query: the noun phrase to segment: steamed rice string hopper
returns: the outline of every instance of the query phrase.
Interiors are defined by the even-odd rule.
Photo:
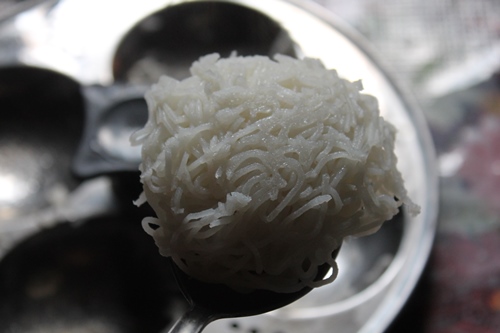
[[[306,287],[317,287],[333,281],[337,274],[337,265],[331,254],[346,237],[371,234],[395,215],[403,202],[410,213],[417,214],[419,209],[407,196],[394,152],[395,128],[380,116],[376,98],[362,93],[362,82],[350,82],[339,77],[336,71],[326,69],[319,60],[306,58],[301,61],[281,54],[272,59],[262,56],[243,57],[235,55],[222,59],[216,53],[201,58],[191,66],[191,76],[181,81],[165,76],[146,94],[150,117],[144,128],[132,135],[133,144],[142,145],[141,181],[144,191],[137,203],[149,202],[157,216],[143,219],[143,227],[154,239],[162,255],[170,257],[186,274],[206,282],[222,283],[238,290],[264,289],[279,292],[293,292]],[[333,275],[315,282],[319,267],[325,263],[333,267]]]

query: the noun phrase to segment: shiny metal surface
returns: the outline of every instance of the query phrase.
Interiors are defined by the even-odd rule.
[[[72,167],[74,172],[80,177],[89,177],[107,173],[112,173],[128,171],[137,171],[141,159],[140,147],[131,147],[129,139],[132,133],[141,128],[146,123],[148,112],[144,96],[147,87],[118,84],[108,86],[95,85],[84,87],[82,91],[86,104],[86,111],[85,130],[74,159]]]
[[[249,292],[242,293],[222,284],[215,284],[207,283],[194,279],[185,273],[171,260],[174,275],[178,285],[190,306],[188,310],[178,319],[172,327],[169,333],[197,333],[202,331],[210,322],[224,318],[236,318],[260,315],[289,305],[303,298],[314,289],[310,287],[305,287],[297,291],[289,293],[282,293],[266,290],[256,290]],[[332,266],[325,263],[319,268],[316,276],[316,280],[321,280],[331,273]],[[340,249],[339,247],[330,256],[335,259],[338,256]]]
[[[0,225],[4,224],[20,215],[36,211],[53,203],[72,190],[79,182],[71,175],[70,166],[73,152],[78,145],[83,129],[84,109],[78,83],[64,76],[49,70],[13,66],[0,68],[0,110],[1,114],[0,129],[0,217]]]
[[[7,332],[156,332],[160,331],[177,311],[182,311],[184,301],[174,282],[166,259],[156,256],[156,247],[141,232],[140,226],[132,223],[134,219],[126,219],[122,214],[112,217],[89,219],[85,224],[78,227],[68,224],[63,224],[41,231],[19,243],[0,263],[0,332]]]
[[[434,235],[437,204],[437,183],[432,146],[422,115],[409,98],[385,73],[363,41],[334,17],[305,2],[276,0],[188,1],[153,0],[124,2],[116,0],[94,3],[70,0],[39,5],[0,24],[0,71],[10,71],[12,66],[30,73],[26,78],[0,85],[0,111],[7,122],[2,122],[1,141],[0,179],[14,190],[1,190],[0,203],[0,266],[23,249],[24,243],[35,237],[40,251],[49,246],[41,229],[45,225],[56,231],[63,225],[84,225],[97,219],[101,222],[122,229],[111,221],[118,219],[137,226],[141,218],[130,204],[138,193],[137,173],[125,170],[138,162],[136,152],[123,145],[123,138],[143,120],[135,107],[142,103],[135,92],[153,82],[163,73],[183,78],[189,62],[206,53],[218,51],[225,55],[234,50],[241,54],[261,53],[271,55],[277,51],[300,57],[307,56],[320,58],[328,68],[336,68],[341,76],[351,80],[362,79],[365,91],[378,97],[383,115],[398,128],[397,155],[411,197],[422,206],[422,214],[412,218],[403,211],[373,236],[346,241],[338,258],[340,273],[336,283],[312,292],[303,299],[285,308],[259,316],[218,321],[207,326],[206,332],[359,332],[382,332],[397,314],[415,285],[426,262]],[[34,101],[42,86],[47,90],[46,95],[59,103],[69,88],[71,97],[61,108],[41,107],[40,101],[25,107],[23,113],[10,112],[11,106]],[[92,320],[92,311],[83,312],[79,320],[81,332],[89,332],[98,325],[102,332],[127,332],[121,324],[111,328]],[[129,246],[127,242],[111,242],[112,231],[104,253]],[[173,317],[184,304],[173,302],[178,305],[157,305]],[[31,80],[47,70],[59,79]],[[73,213],[79,202],[86,202],[87,214]],[[18,318],[28,306],[14,308],[17,312],[5,318]],[[103,301],[102,306],[121,311],[117,303]],[[0,268],[0,287],[4,288],[6,275]],[[156,276],[156,270],[143,267],[145,275]],[[72,202],[63,214],[54,208]],[[95,213],[89,196],[80,193],[94,193]],[[92,156],[86,168],[81,156]],[[91,246],[93,238],[89,233],[86,242]],[[99,280],[99,271],[88,276]],[[10,294],[13,299],[25,297],[21,294]],[[158,320],[168,326],[169,317]],[[12,308],[4,303],[1,313]],[[0,75],[0,84],[9,76]],[[141,242],[137,249],[150,246]],[[60,289],[69,296],[71,289]],[[92,181],[99,186],[84,186]],[[102,276],[103,284],[112,285]],[[29,332],[21,328],[12,332]],[[25,227],[17,229],[20,220]],[[103,178],[88,179],[97,175]],[[62,125],[66,121],[73,125]]]

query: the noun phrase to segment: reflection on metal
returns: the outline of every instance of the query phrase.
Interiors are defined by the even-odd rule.
[[[45,68],[62,74],[56,79],[37,81],[39,86],[28,85],[40,70],[32,69],[26,80],[9,82],[0,74],[0,88],[10,86],[10,90],[0,90],[0,104],[16,103],[38,86],[58,87],[41,96],[58,101],[68,112],[49,112],[42,129],[29,136],[31,127],[41,128],[36,121],[27,125],[17,117],[11,117],[13,126],[23,129],[25,134],[0,135],[0,153],[13,148],[20,160],[31,144],[36,143],[36,153],[28,153],[27,159],[36,160],[34,172],[22,169],[20,162],[10,168],[0,160],[0,182],[5,185],[0,192],[0,248],[10,240],[10,249],[23,239],[38,232],[40,226],[60,219],[86,221],[97,211],[113,214],[129,209],[138,181],[135,169],[138,163],[138,151],[127,145],[126,136],[144,122],[146,114],[141,96],[145,86],[155,82],[162,73],[185,78],[190,62],[205,53],[217,51],[225,55],[234,50],[241,54],[258,53],[272,55],[277,52],[319,58],[330,68],[336,68],[340,76],[353,80],[362,80],[365,91],[378,97],[382,114],[399,129],[396,146],[399,163],[410,195],[423,209],[418,217],[410,217],[404,211],[373,236],[347,240],[338,258],[340,273],[335,283],[314,291],[303,299],[285,308],[260,316],[215,322],[206,328],[207,333],[261,330],[267,332],[327,332],[333,328],[340,332],[382,332],[398,313],[418,280],[429,253],[434,234],[437,202],[437,178],[432,146],[422,115],[380,67],[372,53],[359,37],[335,18],[307,2],[278,0],[180,1],[157,0],[143,1],[97,1],[62,0],[54,4],[43,4],[14,17],[0,25],[0,66],[6,67],[14,63]],[[14,216],[32,226],[29,233],[13,235],[4,227]],[[109,181],[106,189],[83,185],[82,178],[101,175]],[[68,204],[66,211],[50,218],[45,212],[55,213],[56,202]],[[61,118],[69,122],[69,129],[59,125]],[[103,192],[108,194],[108,200],[100,199]],[[118,211],[109,210],[113,201]],[[24,148],[14,149],[14,141]],[[119,170],[127,175],[114,175]],[[41,114],[50,109],[44,106]],[[67,96],[62,105],[61,96]]]
[[[30,177],[26,177],[26,174],[18,175],[11,173],[0,174],[0,207],[14,204],[27,198],[34,187],[29,181]]]
[[[148,114],[147,106],[143,96],[147,87],[118,84],[108,86],[99,86],[95,85],[83,88],[83,93],[86,103],[86,113],[85,130],[78,149],[75,154],[73,169],[78,176],[85,177],[94,176],[106,173],[127,172],[137,171],[141,159],[140,148],[131,146],[129,138],[132,133],[142,127],[146,122]]]

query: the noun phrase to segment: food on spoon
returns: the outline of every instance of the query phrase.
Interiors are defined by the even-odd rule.
[[[418,213],[419,207],[408,198],[401,175],[396,167],[397,159],[394,152],[395,128],[380,117],[376,98],[361,93],[361,82],[350,82],[340,78],[335,70],[327,70],[319,60],[309,59],[299,60],[278,54],[273,60],[263,56],[242,57],[234,55],[224,59],[213,53],[192,64],[190,77],[180,81],[164,76],[146,95],[149,111],[149,119],[144,128],[133,134],[132,143],[142,145],[141,181],[144,191],[137,204],[148,202],[158,216],[143,219],[143,227],[154,239],[162,255],[169,257],[186,273],[205,282],[223,283],[238,290],[264,289],[280,292],[293,292],[305,287],[316,287],[333,281],[337,274],[337,267],[332,255],[346,237],[371,234],[395,215],[403,203],[411,213]],[[319,266],[326,264],[333,266],[333,275],[320,281],[315,281]]]

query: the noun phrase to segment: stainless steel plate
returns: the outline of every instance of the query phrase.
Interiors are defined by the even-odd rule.
[[[314,291],[303,299],[283,309],[256,317],[217,321],[206,328],[207,332],[348,332],[383,332],[404,304],[419,278],[430,251],[434,234],[437,205],[437,182],[432,144],[422,114],[403,90],[388,77],[363,40],[328,12],[305,1],[260,0],[202,1],[172,1],[164,0],[128,1],[110,0],[93,4],[76,0],[63,0],[56,3],[41,5],[13,17],[0,25],[0,50],[0,66],[42,67],[66,76],[81,85],[82,93],[76,97],[86,99],[87,116],[91,105],[93,119],[102,119],[102,123],[84,123],[77,113],[69,118],[76,120],[79,129],[85,127],[84,136],[75,131],[66,134],[69,143],[80,138],[80,147],[62,151],[65,162],[73,155],[73,171],[88,170],[79,168],[81,151],[96,152],[106,161],[114,161],[99,169],[100,164],[75,178],[70,176],[59,204],[74,203],[86,183],[93,181],[85,177],[101,174],[113,185],[90,193],[107,193],[114,209],[101,208],[94,211],[107,214],[114,222],[118,216],[133,224],[141,219],[135,214],[122,214],[129,210],[137,175],[130,170],[130,165],[137,162],[137,151],[121,145],[122,133],[128,133],[143,120],[133,105],[143,105],[137,101],[137,94],[128,94],[156,81],[162,73],[183,78],[191,61],[206,53],[220,52],[223,56],[234,50],[241,54],[274,54],[278,52],[300,57],[319,57],[327,67],[337,69],[340,75],[350,80],[362,80],[366,92],[378,97],[382,114],[399,129],[396,148],[399,162],[410,196],[423,208],[420,215],[411,218],[404,210],[373,236],[347,240],[338,258],[340,274],[333,284]],[[11,259],[26,243],[9,243],[6,238],[29,242],[32,237],[44,237],[40,230],[43,223],[35,218],[37,209],[51,209],[51,202],[34,205],[27,201],[11,200],[6,209],[15,210],[20,221],[31,221],[23,228],[11,228],[17,223],[14,219],[0,216],[0,242],[9,245],[0,255]],[[80,222],[95,221],[92,215],[66,213],[62,215],[52,214],[51,226],[68,223],[67,215]],[[118,175],[112,173],[120,164],[128,166]],[[98,92],[99,100],[88,97],[91,91]],[[118,140],[119,146],[109,143],[108,137]],[[72,167],[66,162],[63,169],[67,174]],[[98,204],[94,201],[85,200],[86,205]],[[2,171],[0,177],[7,178],[7,172]],[[176,313],[170,303],[169,313]],[[167,292],[164,297],[175,297]],[[173,307],[182,308],[182,302]],[[157,274],[152,270],[146,274]]]

